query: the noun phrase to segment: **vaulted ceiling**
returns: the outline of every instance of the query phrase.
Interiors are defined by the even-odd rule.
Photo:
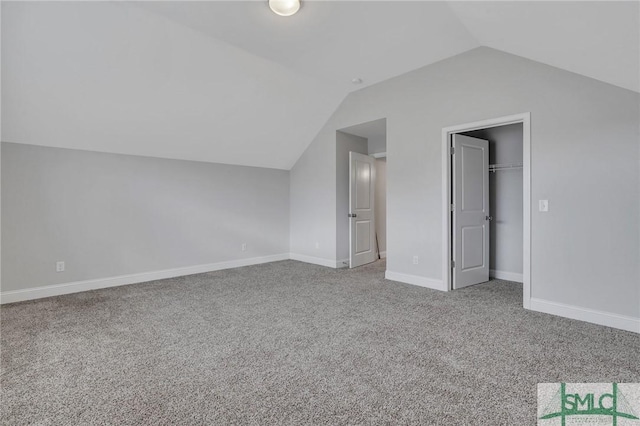
[[[286,19],[270,12],[265,1],[200,1],[120,2],[2,2],[2,141],[120,153],[290,169],[347,93],[480,46],[487,46],[539,61],[631,90],[640,91],[639,46],[640,35],[638,2],[515,2],[353,1],[347,2],[305,1],[299,13]],[[362,84],[353,85],[353,78],[362,78]]]

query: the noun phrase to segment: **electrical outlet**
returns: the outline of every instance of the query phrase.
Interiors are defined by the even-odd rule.
[[[415,265],[419,264],[419,257],[417,256],[413,256],[413,264]]]
[[[57,262],[56,263],[56,272],[64,272],[65,270],[65,262],[63,261],[59,261]]]
[[[246,243],[242,243],[241,246],[241,251],[246,251],[247,248],[247,244]]]

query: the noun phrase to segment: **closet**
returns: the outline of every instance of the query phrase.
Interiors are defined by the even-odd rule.
[[[507,125],[461,133],[468,136],[489,141],[489,200],[491,221],[490,232],[490,248],[489,253],[490,277],[518,282],[523,282],[523,176],[522,172],[523,162],[523,127],[521,123]]]

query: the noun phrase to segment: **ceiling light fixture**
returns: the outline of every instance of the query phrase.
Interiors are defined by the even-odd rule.
[[[300,0],[269,0],[268,3],[271,10],[275,13],[281,16],[290,16],[295,14],[300,8]]]
[[[364,81],[360,78],[354,78],[350,81],[354,84],[362,84],[363,82]]]

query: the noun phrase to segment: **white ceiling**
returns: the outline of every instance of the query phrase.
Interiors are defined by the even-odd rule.
[[[167,1],[159,2],[2,2],[2,141],[285,169],[289,170],[347,93],[482,45],[510,52],[639,92],[639,3],[589,2],[324,2],[304,1],[300,13],[285,19],[270,12],[265,1]],[[364,79],[361,86],[350,84],[355,76]]]
[[[570,1],[566,2],[550,1],[504,1],[500,2],[450,2],[450,7],[479,44],[521,56],[600,80],[638,92],[640,88],[640,1]]]
[[[312,76],[347,91],[362,88],[351,85],[352,78],[362,78],[365,85],[375,83],[479,46],[445,2],[345,1],[304,1],[299,13],[289,18],[280,17],[270,12],[266,1],[184,2],[167,1],[138,3],[139,6],[251,53],[283,65],[302,74]]]

